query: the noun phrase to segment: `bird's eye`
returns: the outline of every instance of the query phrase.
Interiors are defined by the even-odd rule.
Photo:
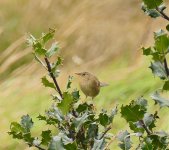
[[[85,73],[81,74],[84,76],[85,76]]]

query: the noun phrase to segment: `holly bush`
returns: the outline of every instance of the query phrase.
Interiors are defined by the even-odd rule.
[[[140,149],[145,150],[168,149],[169,141],[169,137],[168,133],[162,130],[156,130],[156,125],[160,118],[157,111],[150,113],[148,108],[150,107],[147,100],[143,97],[140,97],[135,100],[132,100],[128,105],[116,106],[109,111],[103,110],[95,110],[93,103],[81,102],[81,98],[78,90],[71,87],[72,79],[70,75],[65,89],[61,89],[57,81],[60,71],[59,69],[62,64],[63,60],[58,54],[60,48],[57,42],[52,43],[55,32],[55,29],[49,29],[48,33],[43,33],[39,38],[35,38],[33,35],[29,35],[28,40],[29,45],[32,47],[35,60],[43,66],[47,74],[40,79],[46,88],[50,88],[54,90],[56,94],[52,94],[53,101],[52,102],[51,107],[38,116],[39,121],[45,122],[48,127],[48,130],[43,130],[40,135],[34,136],[32,134],[32,130],[34,123],[32,118],[28,115],[21,116],[21,122],[12,122],[10,126],[10,131],[8,132],[12,137],[23,141],[31,147],[35,147],[40,150],[106,150],[110,149],[112,141],[116,138],[119,142],[118,147],[123,150],[135,149],[139,150]],[[143,55],[150,56],[152,60],[149,68],[152,70],[153,75],[159,77],[165,84],[151,95],[151,99],[161,107],[169,107],[169,100],[161,95],[162,91],[169,91],[169,71],[167,61],[167,55],[169,52],[169,37],[168,33],[169,29],[169,25],[167,25],[165,30],[160,29],[160,30],[154,33],[154,42],[153,46],[149,46],[148,48],[142,47]],[[142,5],[141,7],[145,14],[153,18],[162,17],[169,22],[169,18],[164,11],[166,9],[163,0],[142,0]],[[129,129],[120,131],[115,135],[111,134],[110,132],[114,118],[119,110],[121,117],[125,119]]]

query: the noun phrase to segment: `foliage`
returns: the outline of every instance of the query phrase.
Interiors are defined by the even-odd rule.
[[[53,99],[51,107],[42,114],[37,117],[40,121],[44,121],[48,127],[48,130],[44,130],[39,136],[32,136],[32,130],[34,123],[32,118],[28,115],[22,116],[20,123],[16,122],[11,123],[9,134],[14,138],[24,140],[29,146],[33,146],[41,150],[49,149],[50,150],[103,150],[108,149],[113,139],[117,139],[119,142],[118,146],[123,150],[135,149],[139,150],[140,149],[146,150],[167,149],[169,144],[169,135],[164,131],[156,129],[157,122],[160,118],[157,111],[149,112],[149,107],[148,102],[145,98],[141,97],[135,100],[133,100],[127,105],[123,105],[119,108],[121,117],[125,120],[129,127],[129,130],[120,131],[117,135],[107,134],[111,128],[113,120],[118,111],[117,106],[109,112],[106,110],[96,111],[93,104],[84,102],[82,104],[78,89],[72,89],[71,86],[73,77],[69,76],[65,90],[61,90],[59,84],[58,86],[57,78],[60,74],[59,68],[62,64],[62,59],[58,55],[60,47],[56,41],[48,49],[46,45],[53,39],[55,30],[50,28],[48,33],[43,33],[41,37],[37,39],[32,35],[29,36],[28,41],[29,45],[32,46],[35,59],[39,63],[47,70],[48,74],[42,78],[42,84],[46,87],[54,89],[57,93],[52,95]],[[169,52],[169,37],[166,31],[160,30],[154,33],[154,45],[147,48],[142,47],[143,55],[151,56],[152,60],[150,67],[149,67],[152,71],[153,75],[159,77],[164,83],[162,90],[169,91],[169,79],[168,81],[169,71],[167,61],[167,55]],[[143,0],[142,9],[147,15],[153,18],[162,17],[169,21],[169,17],[164,13],[165,7],[162,0]],[[169,100],[160,95],[160,91],[155,91],[150,97],[161,107],[169,106]],[[169,32],[169,24],[165,27]],[[51,59],[53,56],[56,59]],[[55,60],[55,63],[50,61]]]

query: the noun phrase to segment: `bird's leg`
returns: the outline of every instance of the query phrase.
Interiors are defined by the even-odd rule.
[[[85,95],[85,99],[82,100],[82,103],[85,103],[87,99],[87,97],[89,96]]]
[[[92,107],[92,108],[95,112],[97,110],[96,107],[93,102],[94,97],[93,96],[91,101],[90,102],[92,103],[90,103]]]

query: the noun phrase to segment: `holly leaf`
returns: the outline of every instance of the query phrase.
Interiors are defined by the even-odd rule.
[[[80,97],[79,91],[78,90],[74,90],[72,93],[73,98],[76,103],[79,99]]]
[[[160,30],[154,33],[155,39],[155,44],[154,48],[159,52],[162,53],[166,53],[168,51],[169,45],[169,38],[167,34],[162,30]]]
[[[64,92],[63,95],[63,100],[59,103],[58,104],[58,108],[64,113],[62,114],[67,114],[71,109],[72,108],[72,104],[74,100],[71,94],[67,92]]]
[[[169,23],[166,27],[167,31],[169,31]]]
[[[154,9],[159,6],[163,3],[163,0],[143,0],[144,4],[150,9]]]
[[[167,74],[163,65],[160,61],[157,61],[152,63],[151,61],[151,66],[149,67],[152,71],[152,73],[156,76],[160,77],[160,79],[165,80],[163,79],[167,79]]]
[[[79,104],[76,110],[79,114],[80,113],[87,111],[85,110],[91,111],[93,106],[92,104],[89,104],[85,102],[86,103]]]
[[[66,150],[64,147],[64,145],[62,141],[62,138],[59,136],[54,136],[51,141],[49,145],[49,146],[48,150]]]
[[[105,113],[100,113],[99,116],[99,121],[102,126],[106,127],[109,123],[109,116]]]
[[[118,144],[121,149],[124,150],[129,150],[131,148],[131,144],[130,135],[128,131],[127,130],[125,131],[121,131],[117,136],[118,140],[121,142]]]
[[[33,126],[33,122],[29,115],[25,115],[21,117],[21,125],[25,130],[26,132],[30,132],[30,130]]]
[[[56,43],[53,43],[52,45],[46,53],[46,55],[48,58],[52,56],[59,50],[59,46],[58,43],[54,42]]]
[[[95,122],[94,122],[90,124],[88,128],[87,135],[88,140],[89,139],[93,139],[97,137],[98,135],[98,124]]]
[[[8,134],[13,136],[13,138],[22,139],[23,139],[23,137],[22,133],[24,132],[24,128],[18,123],[16,122],[12,122],[10,126],[10,130],[12,131],[8,132]]]
[[[42,140],[41,144],[46,145],[47,146],[51,140],[52,137],[51,130],[45,130],[47,131],[42,131],[41,137],[42,135]]]
[[[45,87],[49,87],[55,89],[56,89],[54,83],[48,81],[48,79],[44,76],[42,79],[42,83]]]
[[[67,87],[66,86],[67,89],[71,88],[71,87],[73,76],[69,76],[68,78]]]
[[[147,56],[152,54],[152,52],[151,47],[146,48],[142,47],[143,52],[144,53],[142,54]]]
[[[44,32],[42,35],[43,44],[44,44],[54,37],[55,31],[55,30],[50,28],[48,33],[45,34]]]
[[[92,150],[104,150],[105,144],[106,144],[104,139],[103,138],[99,140],[98,139],[94,139],[94,144]]]
[[[83,114],[82,115],[82,116],[75,118],[74,117],[73,124],[75,125],[76,129],[77,133],[78,132],[83,124],[88,121],[88,118],[89,116],[87,112]]]
[[[46,113],[51,121],[51,117],[52,118],[55,120],[57,120],[57,122],[61,122],[65,120],[65,118],[61,111],[57,108],[59,107],[53,106],[52,105],[51,109],[49,109]]]
[[[132,121],[133,122],[137,122],[135,121],[141,120],[146,112],[147,101],[145,99],[141,98],[136,101],[130,101],[132,102],[128,105],[124,106],[122,104],[121,111],[121,116],[128,122]]]
[[[152,140],[148,137],[144,138],[143,144],[142,142],[140,145],[141,150],[152,150],[153,149]]]
[[[169,89],[169,81],[165,81],[165,82],[162,89],[168,91]]]
[[[151,97],[155,102],[155,104],[159,104],[161,108],[162,107],[169,107],[169,100],[160,96],[160,95],[157,91],[155,92],[151,95]]]
[[[160,13],[155,9],[150,9],[143,3],[142,2],[142,7],[141,8],[144,12],[145,14],[153,18],[156,18],[160,16]]]
[[[51,125],[56,125],[58,122],[58,120],[54,118],[51,118],[53,117],[48,118],[45,116],[39,115],[37,118],[40,120],[47,122],[45,123]]]

